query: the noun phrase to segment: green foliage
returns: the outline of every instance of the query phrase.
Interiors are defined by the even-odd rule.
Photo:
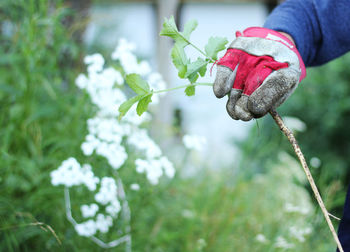
[[[196,29],[197,25],[197,21],[190,21],[185,24],[183,33],[180,32],[177,27],[175,22],[174,17],[167,19],[165,18],[162,31],[160,33],[161,36],[167,36],[172,38],[175,43],[171,51],[171,57],[174,64],[178,71],[178,76],[183,79],[188,79],[191,83],[195,83],[199,76],[204,76],[206,72],[207,66],[210,62],[213,63],[217,59],[217,55],[220,51],[224,50],[226,45],[228,41],[224,38],[218,37],[211,37],[205,47],[205,53],[198,48],[190,42],[190,36],[192,32]],[[200,57],[195,61],[191,62],[189,58],[188,58],[184,49],[189,45],[193,47],[203,55],[205,56],[205,59]]]
[[[144,80],[142,78],[139,74],[130,74],[126,76],[126,81],[129,86],[138,96],[135,96],[124,102],[118,109],[120,113],[119,118],[119,120],[121,120],[123,116],[127,113],[134,103],[138,102],[137,109],[137,113],[140,117],[145,111],[147,111],[149,103],[151,103],[152,99],[153,92],[150,88],[148,83]]]
[[[49,224],[58,234],[61,240],[74,230],[68,228],[65,220],[61,189],[51,187],[49,172],[59,165],[62,160],[71,155],[79,156],[79,146],[84,137],[85,133],[87,115],[92,112],[92,107],[85,104],[89,100],[75,88],[74,81],[79,67],[78,60],[80,52],[79,47],[71,37],[74,30],[64,25],[65,21],[71,17],[72,11],[64,7],[60,1],[16,0],[2,0],[0,6],[0,26],[6,22],[10,28],[7,34],[0,32],[0,164],[0,188],[2,192],[0,199],[0,251],[45,251],[60,247],[51,232],[45,232],[38,226],[28,224],[38,221]],[[72,245],[67,242],[67,250]]]
[[[151,94],[153,93],[149,94],[142,98],[139,102],[136,109],[138,115],[141,116],[146,110],[147,112],[147,109],[149,104],[152,100],[152,95],[154,94]]]
[[[203,77],[205,75],[207,68],[207,61],[203,60],[202,58],[198,57],[199,58],[195,61],[187,65],[187,71],[185,77],[186,78],[192,83],[195,83],[199,76],[199,75]]]
[[[73,156],[80,160],[84,159],[79,148],[86,134],[86,121],[93,113],[93,106],[88,103],[89,99],[74,86],[74,79],[81,70],[79,65],[80,47],[71,37],[73,29],[64,25],[71,16],[72,10],[65,8],[60,1],[23,0],[2,0],[0,4],[0,25],[9,20],[13,26],[12,35],[0,34],[0,171],[0,188],[3,192],[0,197],[0,251],[105,251],[88,239],[78,236],[65,215],[62,188],[52,186],[50,182],[50,172],[55,169],[68,157]],[[287,236],[285,221],[297,222],[301,217],[281,212],[283,197],[276,188],[289,187],[299,196],[305,197],[304,188],[294,183],[294,176],[286,176],[284,167],[275,165],[267,173],[248,181],[244,176],[235,176],[224,170],[217,172],[203,170],[198,177],[186,178],[176,177],[171,181],[163,181],[159,187],[152,186],[139,175],[137,181],[143,190],[128,194],[132,215],[133,251],[282,251],[273,247],[272,243],[260,244],[255,241],[256,234],[262,233],[271,241],[279,234]],[[317,231],[308,237],[306,243],[296,243],[295,251],[330,251],[334,247],[324,222],[312,217],[302,221],[313,225]],[[331,152],[334,163],[339,155],[347,155],[346,144],[346,112],[338,116],[333,115],[334,122],[324,122],[327,126],[327,140],[332,139],[338,129],[344,130],[340,136],[340,145]],[[142,113],[151,100],[152,93],[143,81],[135,75],[128,84],[135,85],[137,92],[144,92],[119,108],[125,114],[132,105],[138,101],[138,112]],[[77,200],[72,202],[73,216],[79,220],[80,204],[89,200],[88,196],[77,198],[73,191],[71,196]],[[135,181],[135,170],[126,168],[122,173],[126,189]],[[337,95],[345,96],[347,91],[344,80],[340,90],[330,92],[320,86],[321,93],[325,92],[337,101]],[[61,246],[52,234],[33,224],[37,222],[49,224],[62,242]],[[93,164],[102,169],[95,169],[99,176],[105,174],[105,160],[98,160]],[[346,111],[347,104],[333,102],[331,112]],[[193,22],[184,28],[183,36],[187,39],[197,24]],[[186,85],[186,95],[194,95],[196,85]],[[317,141],[316,154],[321,149],[327,152],[327,144]],[[184,61],[182,79],[186,75],[190,61]],[[206,53],[214,59],[216,49],[206,49]],[[339,79],[331,79],[327,86],[334,88]],[[265,146],[278,146],[279,141],[265,142]],[[124,246],[119,246],[112,251],[125,251]],[[263,147],[255,155],[268,153]],[[117,232],[111,232],[106,238],[118,236]],[[322,117],[327,110],[323,110],[315,116]],[[344,168],[348,164],[344,161],[340,168]],[[133,155],[134,150],[128,150],[128,154]],[[346,72],[342,70],[341,75],[348,76]],[[199,67],[197,75],[204,70]],[[277,129],[266,133],[277,133]],[[184,53],[180,46],[179,54]],[[177,60],[182,57],[172,56]]]
[[[173,39],[175,43],[173,48],[171,51],[171,55],[173,63],[179,72],[178,74],[180,78],[186,78],[189,76],[186,76],[187,72],[188,64],[190,64],[190,61],[187,56],[184,50],[186,46],[190,44],[189,40],[191,34],[197,26],[197,21],[190,21],[185,24],[184,33],[179,32],[175,23],[174,17],[173,16],[168,19],[165,18],[163,25],[163,28],[160,33],[161,36],[167,36]]]
[[[226,38],[218,37],[210,37],[206,46],[205,47],[205,51],[208,56],[209,57],[215,60],[217,60],[217,56],[218,52],[219,52],[226,49],[226,45],[228,42]]]
[[[191,85],[190,85],[188,86],[187,86],[185,90],[185,94],[188,96],[194,96],[195,94],[195,86]]]
[[[183,47],[180,45],[176,43],[175,43],[171,51],[171,55],[172,61],[175,67],[177,68],[178,72],[178,76],[181,78],[185,78],[185,77],[187,70],[187,65],[189,64],[189,60],[187,57]]]
[[[148,93],[150,90],[150,88],[148,84],[145,80],[143,80],[139,74],[130,74],[126,76],[126,81],[131,89],[136,93],[139,95],[143,95]]]
[[[183,48],[191,43],[189,41],[191,33],[195,30],[198,24],[197,21],[193,20],[190,21],[185,24],[184,31],[183,33],[179,32],[177,27],[173,16],[172,15],[169,19],[165,19],[163,23],[163,28],[161,31],[159,35],[171,37],[177,44],[182,46]]]
[[[177,27],[173,16],[168,19],[164,19],[163,28],[160,33],[161,36],[167,36],[173,39],[175,43],[171,51],[171,57],[174,64],[178,71],[178,76],[183,79],[188,79],[191,84],[186,86],[185,87],[185,93],[187,96],[191,96],[195,95],[195,85],[209,85],[208,83],[204,84],[195,83],[199,77],[205,76],[207,70],[207,66],[210,62],[214,63],[213,59],[217,59],[218,52],[224,50],[227,43],[226,39],[218,37],[211,37],[205,47],[206,54],[190,42],[191,33],[195,30],[198,24],[194,19],[185,24],[183,32],[180,32]],[[119,108],[120,115],[119,116],[120,120],[136,102],[138,102],[137,109],[137,114],[141,115],[148,109],[148,105],[152,102],[151,98],[153,93],[148,84],[139,74],[130,74],[126,76],[126,81],[129,86],[138,96],[133,97],[122,104]],[[202,54],[205,56],[205,59],[198,57],[196,61],[191,62],[184,49],[188,44],[192,46]],[[156,90],[156,92],[164,92],[177,89],[184,86],[180,86],[172,89],[162,90]]]
[[[183,179],[177,177],[167,185],[162,184],[161,188],[150,191],[139,191],[143,195],[132,205],[138,206],[144,202],[156,202],[151,205],[146,204],[140,209],[133,208],[133,245],[135,251],[235,251],[250,252],[271,251],[286,251],[273,245],[278,236],[282,236],[295,246],[291,251],[316,251],[325,252],[334,249],[333,241],[322,218],[314,218],[313,211],[307,216],[296,213],[289,213],[283,210],[286,202],[294,203],[306,201],[310,204],[310,197],[305,189],[297,184],[302,182],[294,174],[300,172],[298,163],[289,157],[287,161],[271,167],[268,173],[260,176],[253,180],[247,180],[232,174],[232,169],[221,169],[220,173],[202,168],[199,176]],[[292,225],[302,228],[309,226],[315,227],[310,235],[305,236],[306,242],[301,242],[291,235],[289,229]],[[263,234],[269,242],[261,243],[255,239],[258,234]],[[286,192],[291,197],[285,198]]]
[[[118,118],[119,118],[120,121],[124,115],[125,117],[125,115],[135,103],[140,101],[144,96],[145,95],[138,95],[133,97],[121,104],[121,105],[118,109],[118,110],[120,113]]]

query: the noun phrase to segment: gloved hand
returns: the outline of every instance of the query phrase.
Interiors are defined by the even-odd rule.
[[[294,44],[287,37],[276,31],[264,28],[256,27],[252,27],[245,30],[242,34],[236,31],[236,38],[231,44],[226,53],[218,62],[217,72],[215,82],[213,87],[216,97],[221,98],[229,93],[229,98],[226,107],[229,114],[233,119],[247,121],[264,116],[270,110],[277,107],[287,99],[297,86],[297,85],[306,75],[305,67],[302,59]]]

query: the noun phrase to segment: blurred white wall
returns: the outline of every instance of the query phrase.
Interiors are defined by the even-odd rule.
[[[85,33],[85,44],[90,45],[95,44],[100,45],[112,50],[115,48],[119,39],[124,38],[137,44],[138,48],[138,56],[150,59],[155,60],[156,50],[157,45],[156,38],[158,36],[156,12],[154,8],[154,5],[146,3],[118,3],[116,4],[96,4],[91,6],[90,13],[90,21]]]
[[[191,134],[198,134],[207,138],[208,144],[204,152],[207,161],[212,167],[232,164],[239,152],[232,144],[232,139],[241,139],[245,137],[250,127],[254,122],[249,123],[232,120],[226,113],[226,98],[216,99],[210,87],[197,87],[195,97],[185,97],[183,91],[173,92],[166,97],[165,106],[161,109],[170,114],[175,107],[181,108],[183,112],[185,132]],[[85,39],[87,44],[98,43],[113,49],[119,38],[124,37],[138,45],[139,49],[139,56],[148,58],[152,62],[156,62],[157,38],[160,29],[157,24],[156,11],[153,4],[135,4],[94,5],[91,10],[91,21],[87,29]],[[267,15],[267,11],[263,4],[255,3],[241,4],[215,3],[211,4],[205,3],[198,3],[194,4],[184,4],[181,9],[180,20],[181,26],[190,19],[198,19],[199,26],[193,34],[191,40],[202,49],[210,36],[220,36],[227,37],[229,41],[233,41],[235,32],[250,26],[262,26]],[[166,79],[170,80],[169,87],[187,83],[177,77],[176,69],[172,65]],[[212,77],[199,79],[199,82],[214,82],[215,70],[214,66]],[[201,55],[193,50],[188,50],[193,60]]]

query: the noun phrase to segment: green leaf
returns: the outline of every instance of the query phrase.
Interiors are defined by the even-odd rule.
[[[189,79],[191,83],[194,83],[198,78],[198,72],[202,77],[205,75],[207,68],[207,64],[209,63],[205,60],[199,57],[196,61],[192,62],[191,63],[187,65],[187,71],[185,77]]]
[[[141,116],[148,108],[149,103],[152,101],[152,97],[153,93],[149,94],[143,97],[139,102],[136,109],[138,115]]]
[[[185,92],[187,96],[194,96],[195,94],[195,87],[194,85],[190,85],[186,87]]]
[[[134,104],[140,100],[145,96],[143,95],[137,95],[139,96],[135,96],[121,104],[118,110],[120,113],[118,119],[121,120],[121,119],[129,110],[132,106]]]
[[[164,17],[163,27],[159,35],[162,36],[166,36],[170,37],[174,39],[177,37],[178,33],[179,33],[176,25],[175,20],[173,16],[172,15],[169,19],[165,18]]]
[[[195,20],[191,20],[189,21],[185,24],[183,34],[186,39],[189,40],[190,38],[191,33],[197,28],[198,24],[199,23]]]
[[[210,37],[206,46],[205,47],[205,51],[208,57],[212,58],[213,60],[217,60],[217,53],[223,50],[227,48],[225,47],[228,42],[226,38],[218,37]]]
[[[175,20],[173,16],[172,15],[169,19],[165,18],[163,23],[163,27],[159,35],[162,36],[166,36],[170,37],[175,40],[175,42],[181,41],[184,42],[186,41],[184,39],[178,30],[176,25]]]
[[[173,15],[168,19],[165,18],[162,31],[160,33],[161,36],[166,36],[170,37],[174,39],[175,43],[171,51],[171,55],[172,61],[178,71],[178,76],[181,78],[189,78],[191,83],[195,82],[198,77],[197,71],[196,73],[192,73],[187,74],[189,65],[190,67],[190,62],[184,50],[187,45],[189,45],[189,41],[191,34],[196,28],[198,26],[198,22],[195,20],[190,21],[185,24],[183,33],[179,32],[177,27]],[[202,68],[200,72],[201,74],[205,73],[206,69]]]
[[[184,50],[184,47],[177,43],[173,46],[173,47],[171,51],[171,56],[173,63],[174,64],[178,71],[178,76],[181,78],[185,78],[185,75],[187,71],[187,65],[189,62],[189,61]]]
[[[150,88],[148,84],[145,80],[143,80],[139,74],[130,74],[126,76],[126,81],[127,83],[130,87],[136,93],[140,95],[143,95],[150,92]]]
[[[197,20],[192,20],[188,22],[185,24],[183,33],[179,32],[175,22],[175,20],[173,16],[172,16],[168,19],[165,18],[163,23],[163,27],[159,35],[162,36],[166,36],[170,37],[177,43],[183,47],[187,46],[189,43],[188,41],[190,38],[191,33],[195,30],[198,24]]]

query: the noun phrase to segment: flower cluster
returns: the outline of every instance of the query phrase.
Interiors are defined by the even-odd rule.
[[[175,172],[174,168],[172,164],[165,156],[162,157],[158,159],[150,159],[148,160],[138,159],[135,161],[136,165],[136,169],[138,173],[146,173],[147,178],[150,182],[152,184],[158,184],[159,179],[162,175],[164,170],[165,175],[170,178],[174,177]]]
[[[94,203],[89,206],[90,205],[82,205],[81,208],[82,216],[85,218],[91,217],[95,216],[96,213],[99,209],[98,205]]]
[[[277,248],[288,249],[294,248],[296,246],[292,243],[290,243],[282,236],[278,236],[276,239],[274,246],[275,247]]]
[[[97,221],[91,220],[89,220],[85,222],[75,225],[75,229],[79,235],[87,237],[93,236],[98,230],[102,233],[106,233],[109,231],[109,227],[111,227],[113,223],[113,219],[109,216],[106,216],[102,214],[98,214],[96,220]]]
[[[122,91],[124,83],[123,74],[137,73],[147,80],[151,88],[156,90],[165,88],[165,83],[159,73],[152,72],[148,61],[139,62],[133,52],[137,49],[135,44],[129,43],[122,38],[112,55],[112,60],[118,60],[122,68],[121,72],[113,67],[105,68],[105,59],[99,54],[88,55],[83,59],[87,67],[87,74],[80,74],[76,80],[76,85],[81,89],[86,91],[97,110],[95,116],[87,120],[88,132],[80,148],[85,156],[99,155],[105,158],[111,168],[115,170],[120,169],[125,163],[128,158],[125,144],[137,150],[140,155],[135,162],[136,171],[144,174],[152,185],[157,185],[162,174],[172,179],[175,173],[173,165],[162,153],[158,145],[154,142],[145,129],[141,128],[141,124],[151,119],[150,114],[144,113],[141,117],[136,114],[136,109],[132,107],[121,122],[116,119],[119,114],[118,109],[121,104],[127,100],[126,94]],[[122,209],[119,197],[119,191],[124,191],[118,181],[118,186],[115,179],[111,177],[100,178],[94,175],[92,168],[89,164],[80,165],[76,158],[70,158],[62,162],[61,166],[51,172],[51,181],[54,186],[63,185],[67,188],[74,186],[84,185],[91,191],[97,191],[94,196],[96,203],[81,205],[81,211],[82,217],[88,219],[80,224],[75,223],[75,229],[80,236],[90,237],[99,232],[106,233],[113,224],[113,219],[118,218],[118,214]],[[136,191],[140,189],[139,184],[133,183],[129,189]],[[153,94],[153,105],[159,101],[159,94]]]
[[[103,205],[105,205],[109,204],[106,208],[106,212],[108,212],[111,216],[116,217],[118,213],[121,209],[121,206],[119,201],[117,197],[117,186],[114,179],[109,177],[103,177],[101,181],[101,186],[99,191],[95,196],[96,203],[97,202]]]
[[[159,177],[163,175],[163,170],[165,175],[171,178],[173,177],[175,170],[167,158],[163,156],[159,146],[151,139],[146,130],[139,127],[141,123],[145,122],[150,118],[149,114],[145,113],[140,117],[136,114],[136,109],[131,109],[128,114],[124,117],[122,122],[119,122],[115,119],[118,114],[118,108],[126,99],[125,95],[118,86],[113,85],[117,83],[120,87],[123,83],[120,72],[111,68],[103,69],[104,59],[98,54],[85,57],[85,61],[88,65],[88,76],[80,75],[77,79],[77,85],[88,92],[93,102],[100,109],[94,118],[88,120],[88,127],[89,133],[81,147],[84,155],[92,155],[94,151],[99,155],[105,157],[112,168],[117,169],[124,164],[128,157],[124,147],[121,142],[124,137],[128,138],[126,142],[144,154],[145,161],[153,165],[143,170],[151,184],[157,184]],[[137,73],[143,76],[148,80],[149,84],[152,89],[163,89],[165,84],[160,74],[155,72],[151,72],[149,64],[145,61],[137,62],[137,59],[133,52],[136,48],[134,44],[129,43],[122,38],[112,55],[112,59],[119,61],[125,73]],[[154,103],[158,102],[159,97],[154,94],[153,99]],[[141,172],[140,167],[136,171]],[[137,161],[135,166],[139,167]]]
[[[88,164],[80,165],[75,158],[72,157],[62,162],[61,166],[60,166],[50,174],[51,176],[51,183],[55,186],[60,185],[64,185],[68,187],[80,185],[85,185],[90,191],[94,191],[96,188],[96,184],[99,183],[99,178],[95,176],[90,165]]]

